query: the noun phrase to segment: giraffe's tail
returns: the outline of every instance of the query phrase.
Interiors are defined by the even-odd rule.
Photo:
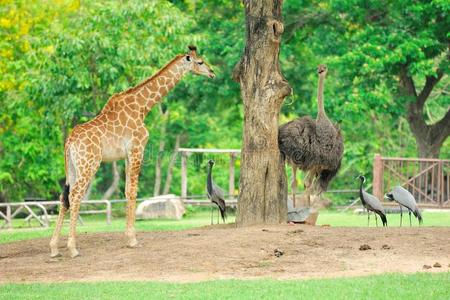
[[[65,146],[64,156],[65,160],[65,170],[66,182],[63,191],[62,198],[62,202],[65,208],[68,209],[70,208],[69,195],[70,191],[69,176],[69,168],[70,170],[69,162],[70,164],[69,150],[68,143],[66,143]]]
[[[70,207],[69,196],[70,189],[70,185],[69,184],[65,184],[62,197],[64,207],[67,209],[71,208]]]

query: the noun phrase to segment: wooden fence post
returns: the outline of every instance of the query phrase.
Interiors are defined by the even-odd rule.
[[[234,194],[235,186],[234,187],[235,175],[235,165],[236,153],[232,152],[230,154],[229,177],[229,198],[232,198]]]
[[[375,154],[373,166],[373,188],[372,186],[374,196],[378,198],[381,201],[383,201],[383,170],[382,159],[380,155],[381,154]]]
[[[181,197],[183,200],[187,199],[187,159],[188,153],[184,152],[181,152],[181,193]]]

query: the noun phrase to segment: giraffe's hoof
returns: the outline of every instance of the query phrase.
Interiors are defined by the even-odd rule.
[[[78,251],[79,250],[74,249],[70,249],[70,254],[71,258],[74,258],[80,255]]]
[[[62,255],[57,251],[52,251],[50,257],[53,258],[59,257]]]
[[[127,247],[131,248],[135,248],[138,247],[138,241],[136,239],[132,239],[134,240],[129,241],[127,245]]]

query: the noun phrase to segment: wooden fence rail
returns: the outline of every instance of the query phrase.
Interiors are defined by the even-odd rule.
[[[389,192],[395,185],[400,185],[411,192],[419,204],[434,207],[450,207],[450,160],[422,158],[400,158],[382,157],[377,153],[374,158],[373,171],[373,192],[379,199],[383,199],[384,193]]]
[[[48,207],[52,207],[56,205],[59,205],[60,201],[41,201],[37,202],[27,201],[28,202],[5,203],[0,203],[0,207],[6,207],[6,215],[0,211],[0,220],[3,219],[3,223],[0,227],[0,229],[5,228],[13,228],[12,221],[20,212],[24,211],[28,214],[25,220],[29,221],[33,219],[37,220],[41,226],[45,227],[49,227],[49,215],[47,211]],[[80,214],[101,214],[105,213],[107,220],[107,224],[111,224],[111,203],[107,200],[91,200],[89,201],[82,201],[81,204],[84,205],[104,205],[106,206],[104,210],[87,210],[80,211]],[[40,210],[40,214],[33,211],[33,208],[37,208]]]

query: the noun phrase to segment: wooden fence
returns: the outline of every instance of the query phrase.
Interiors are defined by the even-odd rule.
[[[395,185],[401,185],[412,193],[419,205],[433,207],[450,207],[450,160],[419,158],[400,158],[382,157],[377,153],[374,158],[373,171],[373,192],[379,199],[383,199],[384,194],[392,189]]]

